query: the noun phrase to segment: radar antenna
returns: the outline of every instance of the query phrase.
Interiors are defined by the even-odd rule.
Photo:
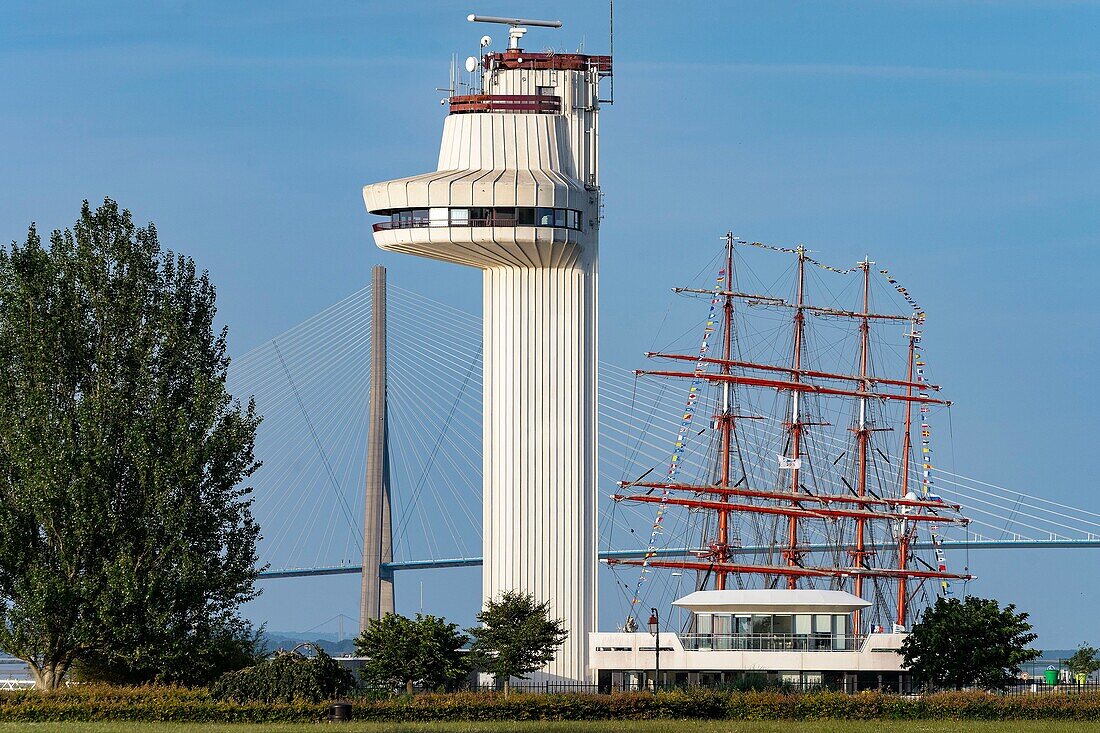
[[[557,28],[562,27],[562,22],[558,20],[544,20],[490,16],[484,16],[470,13],[466,19],[470,22],[495,23],[509,25],[509,49],[519,50],[519,40],[527,33],[527,28],[522,26]]]

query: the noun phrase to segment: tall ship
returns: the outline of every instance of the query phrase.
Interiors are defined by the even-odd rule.
[[[934,427],[951,403],[933,380],[923,341],[926,315],[908,288],[869,258],[843,269],[826,263],[805,247],[783,247],[739,240],[730,233],[703,286],[676,288],[697,321],[672,348],[645,353],[651,365],[635,372],[636,410],[646,431],[656,431],[669,449],[666,459],[653,463],[634,456],[612,498],[615,513],[622,510],[640,551],[607,558],[626,605],[626,620],[619,632],[592,635],[593,672],[603,686],[730,683],[747,673],[763,673],[795,684],[907,689],[898,649],[908,627],[930,601],[973,576],[949,567],[943,545],[945,534],[967,531],[962,506],[942,500],[932,480]],[[662,612],[655,597],[667,596],[675,577],[675,590],[690,591]],[[778,279],[756,275],[752,261],[764,257],[779,274]]]

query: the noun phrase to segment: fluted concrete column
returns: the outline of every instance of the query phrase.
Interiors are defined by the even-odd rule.
[[[595,631],[596,589],[596,419],[596,294],[595,249],[573,266],[545,268],[489,267],[484,272],[484,450],[483,593],[488,598],[509,590],[522,590],[550,603],[552,615],[565,621],[569,636],[545,674],[571,680],[586,680],[588,633]]]

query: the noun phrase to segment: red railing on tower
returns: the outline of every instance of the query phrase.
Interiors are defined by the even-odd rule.
[[[458,95],[450,97],[450,114],[478,113],[482,112],[511,113],[562,114],[562,102],[560,97],[545,95],[502,95],[479,94],[475,95]]]
[[[505,69],[545,69],[582,71],[593,69],[603,76],[612,74],[612,57],[608,55],[591,55],[570,53],[560,54],[546,52],[540,53],[531,53],[518,49],[510,49],[500,53],[487,53],[483,58],[483,64],[486,69],[500,68]]]

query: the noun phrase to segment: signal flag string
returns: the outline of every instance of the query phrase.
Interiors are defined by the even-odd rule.
[[[921,385],[918,389],[919,396],[925,398],[929,397],[925,375],[926,363],[922,344],[923,330],[917,328],[925,323],[925,313],[906,288],[885,269],[880,269],[880,273],[887,281],[905,300],[913,310],[914,367],[915,381]],[[928,501],[942,501],[942,497],[935,493],[931,472],[933,468],[932,429],[929,416],[931,407],[923,403],[919,408],[920,424],[921,466],[922,471],[921,486],[921,499]],[[943,538],[939,531],[939,523],[929,521],[926,525],[933,547],[934,554],[939,572],[947,572],[946,554],[942,546]],[[943,579],[940,584],[942,595],[951,596],[951,588],[947,580]]]
[[[698,358],[695,364],[683,414],[674,443],[674,447],[666,474],[666,484],[671,484],[678,472],[682,463],[685,447],[703,382],[703,376],[709,367],[706,358],[710,350],[710,339],[716,329],[716,311],[720,300],[719,295],[725,287],[726,273],[724,268],[719,270],[702,336]],[[630,605],[630,617],[634,616],[634,609],[640,602],[642,584],[647,580],[650,560],[656,556],[657,540],[662,530],[662,525],[671,489],[664,488],[651,530],[651,534]]]

